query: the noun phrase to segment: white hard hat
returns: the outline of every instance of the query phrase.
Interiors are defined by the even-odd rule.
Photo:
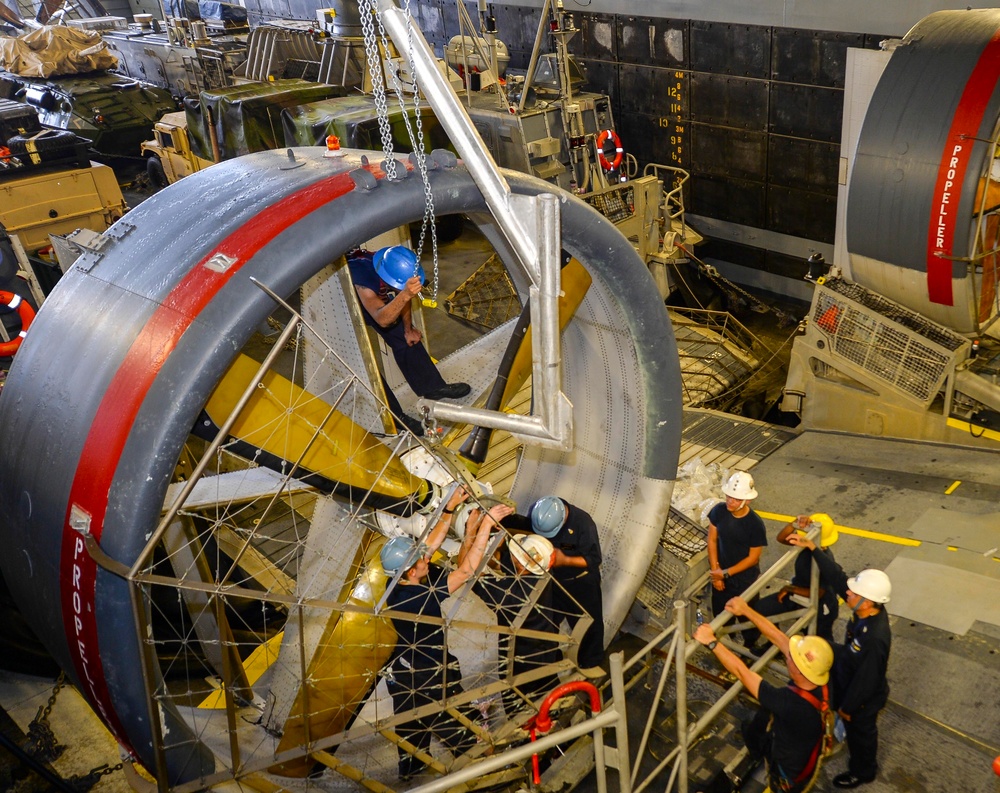
[[[744,471],[735,471],[723,485],[722,490],[723,494],[732,498],[743,500],[751,500],[757,497],[758,493],[754,487],[754,481],[752,476],[748,473]]]
[[[856,594],[877,604],[884,604],[890,602],[891,590],[891,583],[889,578],[883,571],[875,569],[865,569],[847,581],[848,588]]]
[[[523,567],[535,576],[550,568],[554,548],[551,542],[542,536],[534,535],[522,535],[511,537],[508,541],[508,547],[515,560]]]

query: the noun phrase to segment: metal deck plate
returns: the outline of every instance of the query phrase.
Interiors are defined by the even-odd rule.
[[[942,507],[930,507],[913,524],[907,533],[914,539],[944,546],[952,546],[989,556],[996,556],[1000,542],[1000,513],[972,514]]]
[[[963,551],[950,551],[940,546],[922,546],[901,551],[886,570],[893,584],[890,610],[894,615],[926,624],[954,634],[965,635],[976,620],[1000,626],[1000,570],[993,559]]]

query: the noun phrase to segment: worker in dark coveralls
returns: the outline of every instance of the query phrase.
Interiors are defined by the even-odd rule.
[[[450,571],[428,561],[446,537],[455,508],[468,496],[460,487],[450,498],[424,546],[409,537],[394,537],[387,541],[380,554],[383,569],[390,576],[402,571],[396,586],[389,593],[384,607],[393,611],[442,619],[442,603],[474,574],[486,549],[491,529],[513,509],[503,504],[496,504],[485,516],[471,541],[465,557],[456,569]],[[392,622],[397,634],[396,648],[386,678],[396,715],[431,703],[439,707],[444,699],[461,693],[461,672],[457,658],[446,649],[444,625],[392,616]],[[434,736],[458,755],[476,744],[476,736],[446,711],[440,711],[399,725],[395,728],[398,735],[425,752]],[[423,762],[400,749],[399,774],[404,780],[423,769]],[[469,706],[467,711],[473,720],[480,715],[479,710]]]
[[[878,773],[877,755],[878,743],[877,716],[888,700],[889,688],[886,676],[891,644],[891,633],[888,615],[884,607],[891,597],[891,582],[883,571],[872,569],[863,570],[854,577],[849,579],[839,565],[820,554],[814,554],[822,577],[830,582],[853,612],[847,625],[844,644],[834,644],[833,693],[838,713],[844,721],[849,752],[848,770],[833,779],[834,787],[845,789],[852,788],[874,781]],[[790,539],[792,544],[815,551],[815,542],[794,534]]]
[[[528,516],[534,533],[550,540],[554,548],[551,575],[560,586],[553,587],[552,605],[556,612],[565,614],[571,631],[579,618],[581,607],[594,620],[583,636],[578,650],[577,664],[586,677],[601,677],[604,673],[600,666],[604,656],[604,633],[600,567],[602,556],[598,532],[593,518],[585,511],[555,496],[546,496],[533,503]]]
[[[767,545],[766,531],[763,521],[750,507],[750,501],[758,496],[752,475],[743,471],[735,471],[721,487],[726,501],[714,506],[709,513],[709,525],[707,545],[712,591],[711,601],[713,614],[719,615],[730,598],[742,594],[744,590],[756,581],[760,573],[759,561],[763,547]],[[755,635],[744,633],[744,644],[748,646],[755,639]]]
[[[750,754],[767,761],[769,790],[773,793],[800,793],[808,788],[818,768],[825,735],[824,714],[830,707],[828,684],[834,652],[828,642],[817,636],[787,636],[765,617],[754,610],[739,596],[728,601],[725,608],[738,617],[749,619],[761,633],[783,653],[791,682],[787,687],[779,688],[765,681],[730,650],[718,642],[710,625],[706,623],[698,626],[693,637],[709,649],[724,667],[735,676],[760,703],[761,709],[743,733]]]
[[[472,590],[495,611],[498,625],[510,627],[522,616],[517,626],[519,630],[558,633],[561,619],[552,609],[552,587],[545,574],[549,569],[554,552],[552,544],[539,535],[515,535],[497,549],[498,574],[484,574],[476,580]],[[562,652],[557,641],[518,634],[498,634],[498,676],[503,680],[562,661]],[[506,689],[500,698],[508,716],[524,704],[524,699],[535,700],[549,693],[561,683],[556,675],[545,675],[536,679],[515,683],[517,691]],[[472,524],[481,518],[481,511],[476,509],[470,514],[466,538]],[[530,602],[536,588],[540,589],[534,602]]]
[[[813,552],[804,551],[797,556],[794,563],[794,573],[790,583],[775,594],[760,598],[754,605],[754,609],[763,616],[770,617],[797,610],[808,602],[812,575],[812,554],[825,554],[832,562],[834,558],[830,548],[837,540],[839,535],[835,524],[829,515],[819,513],[810,516],[801,515],[781,529],[775,540],[781,544],[792,545],[789,538],[797,530],[805,530],[814,522],[819,523],[821,528],[819,548]],[[840,610],[837,595],[830,582],[821,577],[818,583],[818,609],[816,634],[833,644],[832,628]],[[757,655],[762,654],[766,647],[756,647],[755,643],[759,637],[759,632],[754,629],[747,629],[744,633],[748,648]]]
[[[418,296],[425,280],[424,272],[412,251],[402,245],[379,249],[374,255],[360,249],[348,255],[347,262],[356,291],[363,308],[362,313],[367,324],[376,330],[390,348],[401,373],[416,395],[429,399],[461,398],[472,390],[467,383],[446,383],[423,345],[421,332],[412,325],[411,300]],[[415,434],[422,435],[422,428],[419,422],[402,411],[397,399],[383,379],[389,410]]]

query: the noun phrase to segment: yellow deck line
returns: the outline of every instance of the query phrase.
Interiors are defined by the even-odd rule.
[[[882,533],[834,524],[839,532],[846,534],[889,543],[913,547],[922,546],[922,541]],[[788,523],[794,520],[796,516],[786,515],[755,510],[760,517],[764,519]],[[949,551],[959,551],[957,546],[946,546]],[[1000,562],[1000,557],[992,556],[993,561]]]
[[[842,533],[879,541],[907,546],[916,547],[922,545],[921,541],[872,531],[835,524],[838,531]],[[765,519],[787,522],[794,520],[796,516],[785,515],[760,511],[755,510],[759,516]]]
[[[945,495],[950,495],[962,484],[961,480],[955,480],[944,492]]]
[[[977,438],[982,437],[996,441],[1000,441],[1000,432],[983,427],[974,425],[954,418],[948,418],[946,422],[947,426],[964,431]]]

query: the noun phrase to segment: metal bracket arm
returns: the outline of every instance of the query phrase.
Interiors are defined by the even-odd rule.
[[[466,423],[509,431],[521,441],[567,451],[572,448],[572,403],[561,390],[561,349],[559,323],[560,266],[559,201],[553,194],[543,194],[536,197],[537,228],[544,232],[539,235],[540,269],[540,286],[530,288],[530,308],[532,328],[532,379],[536,415],[525,416],[420,399],[418,409],[436,420]]]
[[[379,0],[378,8],[384,26],[400,53],[409,60],[418,84],[482,193],[501,230],[532,282],[538,284],[537,250],[534,245],[537,235],[531,226],[532,213],[516,212],[516,205],[533,199],[513,195],[508,184],[494,161],[454,89],[438,69],[435,55],[419,30],[405,12],[396,6],[393,0]]]
[[[384,26],[398,49],[409,61],[416,79],[484,197],[490,210],[533,285],[530,290],[533,334],[533,381],[537,414],[526,417],[421,400],[417,405],[432,418],[507,430],[523,441],[568,450],[572,447],[572,405],[561,389],[561,358],[558,317],[558,299],[560,291],[560,254],[561,250],[559,200],[554,195],[516,196],[493,160],[455,91],[438,69],[434,53],[408,15],[389,0],[379,0],[378,8]]]

